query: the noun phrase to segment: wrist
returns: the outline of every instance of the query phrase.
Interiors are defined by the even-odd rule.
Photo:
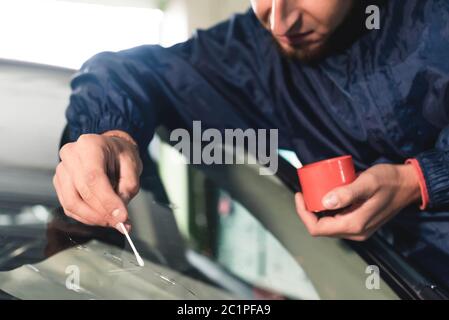
[[[399,165],[398,168],[400,174],[401,188],[401,192],[405,195],[408,200],[408,204],[424,203],[422,195],[421,177],[414,166],[410,164],[403,165]]]
[[[413,159],[408,159],[405,163],[405,167],[407,167],[409,172],[408,176],[412,178],[414,180],[418,179],[419,193],[419,199],[421,202],[420,209],[422,210],[426,209],[429,203],[429,196],[428,192],[425,178],[420,165],[418,161],[417,160],[412,158]]]

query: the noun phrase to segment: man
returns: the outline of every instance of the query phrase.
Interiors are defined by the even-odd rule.
[[[422,1],[418,0],[361,1],[343,0],[251,0],[252,10],[206,31],[200,31],[191,40],[167,49],[156,46],[144,46],[115,53],[100,53],[85,63],[72,82],[73,91],[67,113],[71,142],[62,147],[54,182],[60,201],[67,215],[87,224],[114,226],[119,222],[126,222],[128,227],[126,204],[137,194],[142,166],[139,154],[144,152],[153,135],[155,126],[162,124],[169,129],[191,128],[193,120],[201,120],[204,126],[215,128],[274,128],[279,129],[279,146],[295,150],[304,164],[350,153],[360,174],[353,184],[334,190],[323,199],[324,206],[331,210],[347,208],[344,212],[319,219],[316,214],[306,211],[301,193],[295,195],[298,214],[312,235],[344,238],[358,241],[365,240],[393,217],[403,220],[400,225],[418,223],[421,240],[439,252],[448,253],[449,157],[449,32],[449,3],[445,0]],[[381,8],[380,30],[367,30],[365,8],[374,2]]]

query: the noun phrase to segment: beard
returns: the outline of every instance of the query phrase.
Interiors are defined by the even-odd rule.
[[[323,41],[314,45],[307,45],[295,47],[289,46],[287,47],[283,46],[273,35],[273,40],[276,44],[283,55],[290,59],[295,59],[307,64],[315,64],[331,55],[338,54],[346,50],[353,45],[353,43],[368,31],[365,25],[365,8],[368,3],[383,7],[387,0],[360,0],[355,2],[354,6],[348,15],[339,27]]]
[[[281,44],[277,40],[273,38],[277,46],[284,56],[290,59],[295,59],[307,64],[312,64],[317,62],[321,60],[328,54],[330,50],[329,43],[331,41],[325,41],[321,43],[317,44],[313,46],[291,47],[285,47]]]

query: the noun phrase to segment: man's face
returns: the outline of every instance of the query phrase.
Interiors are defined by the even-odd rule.
[[[274,38],[284,52],[289,56],[293,56],[305,61],[312,60],[319,57],[324,51],[331,36],[348,15],[351,10],[353,4],[353,0],[251,0],[252,7],[256,15],[261,22],[272,34]]]

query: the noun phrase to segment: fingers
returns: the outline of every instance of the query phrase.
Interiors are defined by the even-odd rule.
[[[306,209],[303,196],[301,193],[297,193],[295,196],[297,210],[298,214],[302,220],[309,233],[313,236],[340,236],[346,233],[345,230],[344,220],[333,217],[328,217],[318,218],[316,214],[308,211]]]
[[[139,158],[133,158],[139,160],[138,162],[132,159],[129,155],[126,154],[121,156],[120,165],[120,169],[118,185],[118,193],[120,197],[125,204],[129,203],[130,200],[136,196],[139,191],[140,187],[140,175],[142,171],[142,165]]]
[[[59,201],[64,210],[64,213],[69,217],[86,225],[92,226],[96,225],[103,226],[108,226],[107,222],[104,218],[85,204],[78,194],[69,175],[66,173],[61,163],[61,168],[57,170],[61,173],[54,176],[53,181],[58,198]],[[131,229],[131,225],[125,221],[124,225],[129,233]],[[76,214],[72,212],[80,212],[81,215]]]
[[[336,236],[340,235],[339,227],[340,229],[341,227],[339,224],[327,217],[319,219],[315,213],[310,212],[306,209],[303,196],[301,193],[296,193],[295,197],[297,212],[304,224],[310,235],[315,237],[322,236]]]
[[[369,198],[375,193],[378,188],[378,183],[374,175],[367,172],[363,172],[365,173],[360,174],[356,180],[352,183],[348,185],[336,188],[329,193],[323,198],[322,202],[324,207],[329,210],[335,210],[347,207],[358,202],[364,201]]]
[[[341,213],[334,216],[318,218],[317,214],[307,211],[306,209],[303,197],[301,193],[296,193],[295,198],[297,212],[309,233],[315,237],[329,237],[342,238],[357,241],[364,241],[377,229],[368,227],[364,217],[363,212],[370,210],[370,204],[369,203],[362,205],[355,210],[348,213]]]
[[[81,162],[83,175],[82,173],[74,180],[78,191],[85,202],[99,211],[103,211],[105,219],[107,219],[111,226],[115,226],[117,223],[127,221],[128,213],[124,203],[116,193],[112,186],[104,166],[102,162],[98,161],[91,161],[82,159]],[[91,154],[95,156],[95,151]]]
[[[139,177],[142,169],[140,159],[133,148],[129,147],[119,139],[113,139],[95,135],[82,135],[77,142],[65,145],[60,152],[62,162],[58,165],[54,181],[58,196],[66,214],[84,223],[105,226],[116,226],[119,222],[123,222],[129,231],[131,225],[127,222],[128,216],[126,205],[129,200],[137,194],[139,187]],[[112,182],[122,183],[114,189]],[[117,193],[122,192],[123,200]]]
[[[330,192],[322,199],[324,207],[334,215],[321,218],[309,212],[305,208],[301,193],[296,196],[297,211],[312,236],[323,236],[343,238],[358,241],[362,241],[367,239],[381,226],[390,220],[394,215],[398,213],[403,206],[402,201],[395,201],[401,193],[397,180],[398,176],[396,167],[384,165],[375,166],[360,174],[354,182],[348,185],[336,188]]]
[[[68,180],[72,183],[76,193],[97,213],[103,215],[107,220],[106,211],[100,202],[92,193],[86,185],[84,177],[86,174],[84,170],[78,148],[70,144],[65,146],[61,149],[60,156],[62,161],[60,165],[58,165],[56,172],[61,182]],[[89,155],[89,161],[96,162],[100,161],[103,162],[103,157],[98,159]],[[68,188],[70,186],[64,185]]]
[[[311,232],[314,228],[318,221],[318,219],[317,215],[313,213],[306,210],[304,199],[302,193],[299,192],[295,194],[295,200],[297,212],[299,216],[305,225],[310,234],[314,233],[312,232]]]
[[[98,214],[86,205],[79,196],[72,182],[70,177],[64,168],[62,164],[59,164],[57,170],[58,174],[54,177],[53,181],[57,194],[60,203],[63,208],[66,215],[78,221],[87,225],[92,225],[96,224],[105,225],[101,219],[96,217]],[[79,214],[73,213],[75,212],[79,212]]]

